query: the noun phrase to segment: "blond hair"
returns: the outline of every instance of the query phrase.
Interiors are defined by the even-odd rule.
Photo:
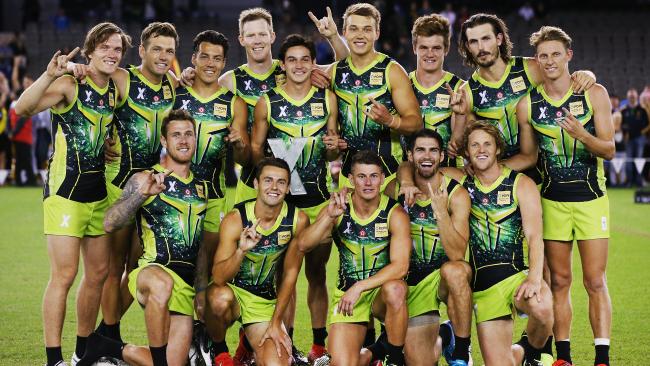
[[[273,26],[272,15],[265,9],[258,7],[244,10],[240,13],[238,23],[239,30],[240,36],[243,32],[243,25],[248,22],[254,21],[260,19],[266,21],[270,28],[271,32],[273,32]]]
[[[345,29],[347,22],[347,18],[352,15],[356,15],[368,17],[374,18],[377,30],[379,30],[381,19],[381,15],[377,8],[371,4],[367,3],[357,3],[349,6],[348,7],[343,15],[343,28]]]
[[[531,34],[530,39],[530,45],[535,48],[543,42],[548,41],[558,41],[562,43],[565,47],[566,50],[571,49],[572,40],[570,36],[565,32],[561,28],[552,26],[542,26],[538,31]]]

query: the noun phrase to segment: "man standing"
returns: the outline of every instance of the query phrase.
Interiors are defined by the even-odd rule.
[[[627,159],[626,166],[626,173],[629,184],[635,184],[639,187],[643,187],[643,176],[642,172],[638,172],[635,166],[634,158],[644,158],[644,151],[647,139],[646,137],[650,129],[649,117],[645,108],[640,105],[638,93],[636,89],[630,89],[627,93],[627,104],[620,112],[622,116],[622,122],[621,124],[624,135],[626,154]]]
[[[44,229],[47,239],[51,268],[50,278],[43,298],[43,311],[44,331],[48,366],[62,365],[61,336],[68,292],[77,274],[80,253],[83,257],[85,271],[77,295],[77,339],[73,363],[85,352],[87,338],[95,326],[103,285],[107,275],[110,247],[102,223],[108,204],[106,185],[104,177],[104,141],[113,118],[113,113],[116,103],[116,88],[111,79],[130,43],[130,37],[113,23],[99,23],[87,33],[82,52],[88,61],[89,77],[84,85],[65,73],[68,61],[79,51],[78,47],[65,57],[58,51],[50,61],[45,72],[21,96],[16,104],[16,112],[20,115],[32,115],[50,107],[52,112],[54,148],[44,189]]]
[[[577,240],[581,256],[584,283],[589,299],[589,316],[595,340],[596,356],[595,365],[609,365],[609,347],[611,328],[611,303],[606,282],[609,229],[609,205],[606,193],[603,160],[614,158],[615,146],[610,101],[606,89],[597,83],[583,93],[573,90],[568,65],[573,55],[570,37],[561,29],[554,27],[544,27],[531,35],[530,42],[536,50],[536,58],[543,73],[543,83],[517,105],[517,116],[521,132],[521,153],[505,163],[516,170],[535,165],[539,149],[544,170],[544,180],[541,187],[546,258],[550,270],[555,314],[554,334],[556,338],[557,360],[555,366],[572,365],[569,340],[572,315],[570,296],[572,277],[571,262],[573,241]]]
[[[384,182],[383,163],[377,155],[369,151],[361,151],[351,158],[351,172],[348,177],[354,188],[353,194],[347,195],[347,187],[333,194],[328,205],[321,210],[314,224],[307,228],[298,239],[300,250],[306,252],[317,247],[323,238],[331,234],[339,250],[339,280],[333,296],[329,314],[330,334],[328,347],[333,365],[357,365],[361,348],[366,334],[368,320],[373,315],[383,320],[386,324],[387,340],[385,365],[404,365],[403,347],[407,330],[408,312],[406,305],[407,286],[403,279],[408,270],[410,247],[409,222],[406,214],[396,201],[381,193],[380,189]]]
[[[161,123],[161,144],[169,152],[164,162],[153,166],[152,170],[135,173],[129,179],[120,197],[107,212],[104,221],[106,231],[111,232],[128,224],[135,216],[144,249],[137,268],[129,274],[129,289],[132,295],[144,309],[149,347],[140,347],[123,343],[96,333],[91,334],[86,351],[78,366],[90,366],[102,356],[124,360],[130,364],[162,366],[171,365],[185,365],[191,341],[194,308],[193,304],[197,257],[200,252],[201,232],[208,204],[207,193],[207,182],[197,180],[189,168],[196,148],[195,121],[186,111],[174,110]]]

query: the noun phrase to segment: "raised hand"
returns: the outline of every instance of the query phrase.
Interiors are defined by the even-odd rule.
[[[445,87],[450,96],[450,104],[453,113],[460,115],[464,115],[468,113],[469,106],[468,101],[467,92],[465,88],[467,81],[464,81],[459,87],[457,92],[454,91],[449,84],[450,83],[445,83]]]
[[[311,84],[319,88],[326,89],[330,87],[331,83],[331,79],[329,75],[325,72],[317,67],[312,69],[310,76]]]
[[[330,7],[326,7],[327,16],[323,17],[324,18],[319,19],[315,16],[313,12],[309,11],[308,14],[310,18],[314,24],[317,28],[320,34],[327,38],[330,38],[338,35],[338,32],[336,24],[334,21]]]
[[[240,236],[239,244],[239,248],[244,252],[248,251],[255,247],[256,244],[260,241],[262,236],[257,231],[257,227],[259,226],[259,222],[256,218],[249,227],[245,227]]]
[[[582,71],[576,71],[571,75],[572,85],[572,89],[577,93],[581,93],[587,90],[596,83],[596,80],[590,72]]]
[[[186,87],[191,87],[193,84],[196,74],[195,69],[191,67],[187,67],[182,71],[180,81],[181,85],[185,86]]]
[[[585,135],[585,134],[589,134],[584,127],[566,108],[562,108],[565,114],[565,118],[557,123],[564,129],[570,136],[577,140],[581,140]]]
[[[404,195],[406,205],[410,207],[415,203],[417,196],[418,195],[422,193],[418,187],[414,185],[408,184],[400,184],[399,190],[398,192],[398,196]]]
[[[447,210],[448,193],[444,184],[444,179],[441,179],[441,184],[439,188],[433,189],[431,182],[427,183],[428,188],[431,200],[431,205],[433,210],[434,218],[440,217],[440,213]]]
[[[374,121],[383,125],[390,127],[392,127],[395,117],[388,111],[387,107],[382,104],[378,102],[373,98],[369,97],[370,102],[372,103],[366,111],[366,109],[362,110],[363,113]]]
[[[77,47],[67,55],[62,55],[60,50],[55,53],[50,61],[47,66],[46,72],[49,77],[53,78],[57,78],[67,73],[68,71],[68,64],[75,56],[81,48]]]
[[[139,191],[142,195],[147,196],[153,196],[163,192],[166,187],[164,183],[166,177],[167,177],[174,171],[166,169],[164,172],[155,173],[152,171],[146,171],[145,174],[138,176],[139,184]]]
[[[347,187],[343,187],[339,192],[332,192],[330,196],[330,201],[327,210],[327,214],[332,218],[336,218],[340,216],[345,212],[346,208],[346,204],[348,200],[347,193],[348,192]]]

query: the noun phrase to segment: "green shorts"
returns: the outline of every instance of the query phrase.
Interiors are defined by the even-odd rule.
[[[438,297],[438,290],[441,278],[439,269],[433,272],[423,279],[416,286],[409,286],[407,301],[408,310],[410,318],[427,313],[439,310],[441,300]]]
[[[234,204],[237,204],[249,200],[257,198],[257,190],[248,186],[242,180],[238,180],[235,193]]]
[[[554,201],[542,198],[543,222],[543,239],[548,240],[567,241],[609,238],[610,234],[610,218],[608,197],[606,195],[593,200],[582,202],[562,202]]]
[[[105,213],[108,207],[108,199],[87,203],[77,202],[55,195],[46,197],[43,203],[44,217],[44,233],[47,235],[54,235],[71,236],[81,238],[88,236],[99,236],[105,234],[103,224]]]
[[[328,325],[336,323],[351,323],[368,322],[370,318],[372,310],[372,305],[381,288],[377,288],[367,291],[365,291],[361,294],[352,311],[353,315],[347,316],[337,311],[338,304],[345,292],[335,288],[331,299],[331,303],[328,318]]]
[[[109,206],[114,204],[120,197],[122,193],[123,189],[119,188],[109,181],[106,182],[107,192],[108,196]]]
[[[527,277],[527,271],[522,271],[499,282],[485,290],[473,293],[473,305],[476,321],[478,323],[496,319],[502,317],[516,315],[517,313],[514,302],[514,293]]]
[[[338,187],[336,191],[345,186],[349,188],[353,188],[353,187],[347,176],[346,176],[341,173],[339,173]],[[380,190],[383,193],[386,187],[392,180],[396,179],[396,173],[394,173],[389,176],[386,177],[383,184],[381,185]]]
[[[300,210],[304,212],[309,218],[310,222],[310,224],[313,224],[321,210],[329,204],[329,200],[325,201],[318,205],[304,208],[300,208]]]
[[[203,230],[214,233],[218,233],[221,221],[227,212],[226,209],[226,198],[220,198],[218,199],[209,199],[206,214],[203,223]]]
[[[128,287],[131,294],[137,300],[137,278],[140,272],[149,266],[157,266],[161,268],[171,276],[173,280],[173,289],[168,304],[168,310],[188,316],[193,316],[194,312],[194,308],[193,303],[195,295],[195,291],[193,287],[189,285],[172,270],[162,265],[155,263],[149,263],[138,267],[129,273],[128,280]]]
[[[244,289],[238,287],[232,284],[228,283],[228,285],[233,291],[240,307],[240,319],[243,325],[254,323],[267,322],[271,321],[276,305],[277,299],[269,300],[258,296]]]

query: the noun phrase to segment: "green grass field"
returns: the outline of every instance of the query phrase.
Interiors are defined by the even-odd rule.
[[[40,189],[0,188],[0,285],[0,365],[42,365],[45,361],[41,323],[41,299],[48,277],[49,267],[42,228],[43,222]],[[650,274],[647,266],[650,259],[650,206],[633,204],[633,190],[610,190],[612,232],[608,272],[608,282],[614,308],[611,359],[613,365],[647,365],[650,359],[650,313],[648,309]],[[590,365],[593,361],[592,336],[588,321],[586,294],[582,286],[579,259],[578,255],[574,255],[574,275],[575,285],[572,290],[574,311],[572,346],[574,361],[577,365]],[[311,329],[306,302],[306,280],[303,275],[298,282],[299,295],[294,338],[299,348],[308,351],[311,344]],[[128,342],[144,344],[146,339],[142,309],[133,305],[122,321],[122,336]],[[75,338],[74,291],[70,292],[62,348],[67,360],[73,351]],[[334,253],[328,267],[328,280],[333,286],[336,270],[336,257]],[[482,366],[477,339],[473,336],[473,356],[476,364]],[[232,327],[228,338],[232,353],[236,346],[236,327]],[[523,327],[523,322],[518,321],[516,325],[517,336]]]

